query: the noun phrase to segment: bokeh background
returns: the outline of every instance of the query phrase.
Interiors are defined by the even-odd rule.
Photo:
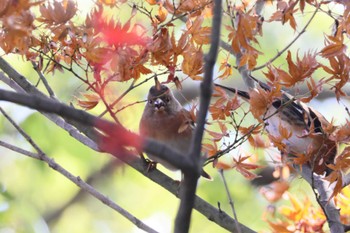
[[[72,232],[77,233],[142,232],[126,219],[94,198],[83,192],[68,180],[42,162],[21,155],[0,147],[0,233],[67,233]],[[75,175],[85,180],[90,179],[90,184],[159,232],[171,232],[179,202],[177,198],[133,169],[115,161],[110,155],[95,152],[71,138],[68,133],[59,128],[39,113],[23,107],[1,102],[0,104],[49,156]],[[263,220],[264,212],[288,204],[286,200],[282,200],[272,205],[259,193],[259,188],[254,186],[236,171],[232,170],[225,173],[235,205],[239,221],[253,229],[262,232],[270,232],[267,222]],[[265,53],[259,59],[258,63],[263,64],[289,43],[299,33],[277,23],[264,24],[264,34],[256,47]],[[318,51],[323,44],[324,32],[329,33],[334,22],[325,14],[318,14],[306,31],[289,50],[298,51],[300,55],[308,51]],[[204,169],[214,177],[213,181],[200,180],[197,194],[215,207],[219,203],[222,210],[231,213],[223,183],[216,169],[209,165]],[[57,72],[46,77],[57,95],[63,102],[76,105],[76,100],[85,90],[85,86],[70,74]],[[343,104],[350,104],[345,98],[341,104],[337,102],[333,93],[326,88],[321,96],[310,103],[330,120],[334,119],[337,124],[344,123],[346,116]],[[0,116],[0,136],[2,140],[32,151],[30,146],[2,116]],[[128,108],[117,115],[125,126],[136,133],[144,105],[141,103]],[[14,55],[6,55],[5,58],[22,74],[34,84],[38,82],[38,77],[31,64]],[[226,232],[194,210],[191,232]],[[199,82],[186,79],[183,92],[176,94],[188,108],[189,103],[198,93]],[[145,100],[148,89],[152,85],[151,81],[133,91],[120,103],[120,107],[136,101]],[[290,192],[302,198],[308,195],[313,199],[312,190],[298,176],[294,176]],[[256,154],[263,156],[278,153],[273,148],[263,151],[255,150],[248,145],[244,145],[226,156],[227,160],[242,154]],[[298,31],[304,26],[315,9],[307,8],[304,15],[297,15]],[[245,88],[238,73],[234,72],[231,78],[223,81],[226,85]],[[77,1],[82,19],[94,4],[91,0]],[[278,67],[287,68],[285,53],[273,64]],[[157,167],[170,176],[179,180],[181,174],[168,171],[161,166]],[[130,83],[116,83],[115,96]],[[263,11],[267,20],[275,6],[269,5]],[[118,13],[127,18],[132,10],[127,6]],[[97,115],[104,111],[101,105],[90,112]],[[253,74],[263,80],[262,70]],[[315,78],[322,78],[326,74],[319,72]],[[224,27],[222,33],[225,41],[227,33]],[[331,11],[341,10],[335,4]],[[221,53],[219,60],[225,58],[226,53]],[[5,84],[0,83],[0,88],[8,88]],[[299,90],[291,90],[295,92],[301,92],[303,87]],[[40,82],[38,88],[44,90]],[[224,26],[230,22],[223,22]],[[180,74],[180,78],[186,78]],[[162,81],[165,77],[159,77]]]

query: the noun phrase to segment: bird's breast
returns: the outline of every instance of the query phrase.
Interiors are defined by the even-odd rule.
[[[142,119],[140,126],[140,133],[144,136],[152,138],[162,142],[175,149],[183,153],[188,152],[191,143],[192,133],[193,130],[189,127],[183,131],[178,132],[183,123],[183,119],[176,115],[168,115],[164,112],[157,112],[151,117],[147,117],[147,119]]]

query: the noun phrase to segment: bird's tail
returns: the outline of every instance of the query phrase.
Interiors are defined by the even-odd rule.
[[[237,93],[238,95],[244,99],[249,100],[250,98],[249,93],[245,91],[238,90],[238,89],[225,86],[221,85],[222,84],[217,84],[215,83],[214,85],[221,88],[231,92],[233,93]]]

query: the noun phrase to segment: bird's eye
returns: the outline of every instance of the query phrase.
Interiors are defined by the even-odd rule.
[[[170,98],[168,97],[166,97],[165,100],[167,103],[170,102]]]
[[[148,103],[151,104],[154,102],[152,100],[148,100]]]

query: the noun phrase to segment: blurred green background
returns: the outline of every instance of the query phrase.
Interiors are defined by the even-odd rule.
[[[81,190],[64,177],[43,163],[0,147],[0,233],[67,233],[72,232],[77,233],[142,232],[122,216],[87,194],[81,194],[71,201]],[[47,155],[75,175],[85,180],[96,172],[95,179],[91,184],[98,190],[149,225],[160,232],[171,232],[179,201],[170,193],[129,167],[118,164],[100,175],[101,169],[115,160],[109,155],[95,152],[70,137],[68,133],[59,128],[39,113],[17,105],[0,102],[2,106],[33,139]],[[232,170],[225,173],[234,201],[239,221],[252,229],[262,232],[269,232],[268,224],[262,218],[264,212],[270,205],[260,194],[258,188],[254,187],[236,171]],[[264,34],[260,39],[257,48],[264,52],[257,63],[262,64],[266,62],[295,37],[297,33],[279,23],[265,23]],[[324,32],[330,33],[333,21],[321,12],[313,21],[305,34],[291,47],[292,52],[299,51],[300,56],[308,50],[317,51],[323,44]],[[209,165],[205,169],[213,176],[214,181],[199,180],[198,195],[216,207],[220,202],[221,209],[232,215],[222,181],[217,171]],[[69,73],[57,73],[53,76],[49,74],[47,77],[56,94],[63,102],[76,104],[76,100],[86,88]],[[311,103],[330,120],[333,116],[338,124],[344,122],[345,115],[343,107],[332,98],[315,100]],[[2,140],[28,150],[33,150],[30,146],[1,115],[0,136]],[[138,123],[145,104],[136,104],[117,116],[126,127],[136,132],[138,131]],[[194,210],[191,226],[191,232],[226,232]],[[33,83],[37,83],[38,77],[30,64],[19,57],[6,55],[5,57],[16,69]],[[128,95],[122,102],[120,106],[145,99],[148,89],[153,84],[149,82]],[[313,198],[312,190],[297,176],[292,182],[291,192],[301,196],[309,195]],[[249,145],[245,145],[231,152],[227,157],[250,153],[258,153],[264,155],[264,151],[254,151]],[[313,12],[314,8],[306,9],[304,16],[298,15],[298,31],[304,26]],[[244,86],[236,71],[232,77],[224,81],[227,85]],[[198,91],[198,82],[188,82],[184,87],[184,92]],[[286,68],[285,53],[273,64],[278,67]],[[92,1],[79,1],[79,8],[83,15],[88,8],[87,2],[91,5]],[[175,179],[180,180],[180,174],[167,171],[159,166],[157,167]],[[115,93],[117,97],[121,86],[125,88],[128,84],[115,83]],[[267,6],[263,13],[269,16],[275,7]],[[100,105],[91,113],[98,114],[103,110]],[[253,74],[259,78],[263,77],[262,71]],[[218,60],[224,59],[227,53],[222,53]],[[287,202],[282,200],[275,205],[279,206]],[[6,84],[0,83],[0,88],[7,88]],[[326,75],[320,72],[319,79]],[[40,82],[39,89],[45,90]],[[130,9],[123,14],[130,14]],[[223,35],[227,35],[223,27]],[[224,20],[224,25],[230,24]]]

